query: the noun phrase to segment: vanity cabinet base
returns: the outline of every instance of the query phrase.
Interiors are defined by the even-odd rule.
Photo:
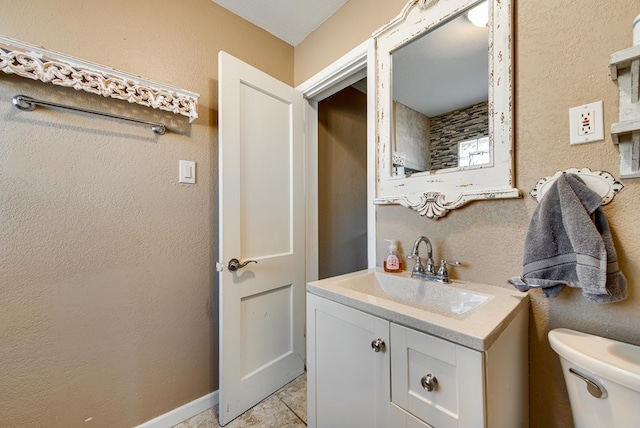
[[[307,338],[308,426],[320,428],[359,428],[366,427],[387,428],[528,428],[528,310],[524,305],[487,351],[478,351],[377,317],[307,292]]]

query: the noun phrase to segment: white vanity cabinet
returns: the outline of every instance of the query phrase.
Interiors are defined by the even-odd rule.
[[[389,322],[341,304],[307,293],[307,337],[308,427],[329,428],[382,428],[389,427],[390,378]],[[377,353],[372,347],[372,342],[380,339]]]
[[[415,425],[409,418],[410,413],[434,427],[442,428],[459,427],[480,427],[484,418],[483,403],[484,395],[483,384],[484,362],[483,353],[395,324],[391,324],[391,354],[392,398],[391,427],[410,427]]]
[[[375,427],[408,428],[429,427],[433,428],[466,427],[514,428],[528,426],[527,359],[527,310],[521,310],[509,323],[488,350],[480,351],[418,331],[313,294],[307,292],[308,426],[320,428],[352,428]],[[380,338],[386,345],[377,352],[372,347],[372,342]]]

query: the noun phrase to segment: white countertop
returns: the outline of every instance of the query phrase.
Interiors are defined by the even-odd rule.
[[[517,290],[473,282],[453,281],[449,284],[432,283],[434,287],[450,287],[464,291],[492,296],[478,307],[467,313],[446,315],[417,308],[389,299],[382,293],[368,293],[357,291],[358,287],[349,287],[349,280],[356,279],[368,273],[380,273],[410,279],[410,272],[405,272],[392,274],[384,272],[383,268],[374,268],[307,283],[307,292],[317,295],[401,325],[415,329],[479,351],[485,351],[490,347],[509,323],[519,312],[528,308],[528,295]]]

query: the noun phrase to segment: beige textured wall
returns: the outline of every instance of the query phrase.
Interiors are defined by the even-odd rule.
[[[607,170],[617,176],[619,171],[617,148],[613,145],[608,131],[611,123],[618,121],[617,84],[610,79],[607,62],[611,53],[631,46],[631,23],[640,10],[637,0],[618,0],[606,2],[587,0],[574,4],[545,0],[537,2],[517,1],[514,12],[515,70],[515,154],[516,184],[526,196],[516,200],[475,202],[436,221],[420,217],[411,210],[396,206],[378,207],[378,265],[382,262],[385,238],[399,238],[405,253],[417,235],[426,235],[433,241],[437,257],[457,258],[465,264],[453,269],[456,278],[508,286],[506,279],[521,272],[524,237],[536,203],[528,194],[539,178],[569,167],[588,167],[595,170]],[[548,346],[547,332],[554,327],[568,327],[634,343],[640,345],[640,284],[640,231],[637,214],[640,209],[640,179],[623,180],[625,188],[605,210],[612,228],[621,267],[629,282],[629,296],[625,302],[608,305],[597,305],[582,298],[579,290],[566,290],[555,300],[547,300],[538,292],[531,292],[530,331],[530,388],[531,426],[535,428],[571,427],[571,417],[558,359]],[[362,36],[375,30],[379,24],[368,16],[378,16],[376,7],[352,0],[340,15],[319,29],[304,43],[296,48],[296,80],[319,70],[363,40]],[[597,100],[604,100],[605,142],[570,147],[568,143],[568,108]],[[394,1],[396,12],[402,8],[404,1]],[[315,54],[314,61],[306,58]]]
[[[346,4],[295,48],[295,81],[297,85],[305,81],[369,38],[371,34],[398,14],[407,2],[406,0],[349,0]]]
[[[97,2],[27,0],[2,3],[0,34],[201,94],[198,120],[191,125],[185,117],[0,73],[0,426],[29,427],[132,427],[217,389],[217,281],[214,268],[217,252],[217,52],[222,49],[293,85],[293,48],[206,0],[149,0]],[[19,94],[147,119],[165,121],[173,131],[157,138],[146,128],[108,119],[41,108],[29,114],[11,107],[11,97]],[[177,183],[178,159],[197,161],[197,185],[185,185]]]

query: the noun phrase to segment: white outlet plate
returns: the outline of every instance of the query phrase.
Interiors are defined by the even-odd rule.
[[[599,101],[593,103],[587,104],[569,109],[570,145],[580,144],[604,140],[603,111],[603,102]]]
[[[189,184],[195,184],[196,174],[196,163],[193,161],[179,160],[179,182]]]

